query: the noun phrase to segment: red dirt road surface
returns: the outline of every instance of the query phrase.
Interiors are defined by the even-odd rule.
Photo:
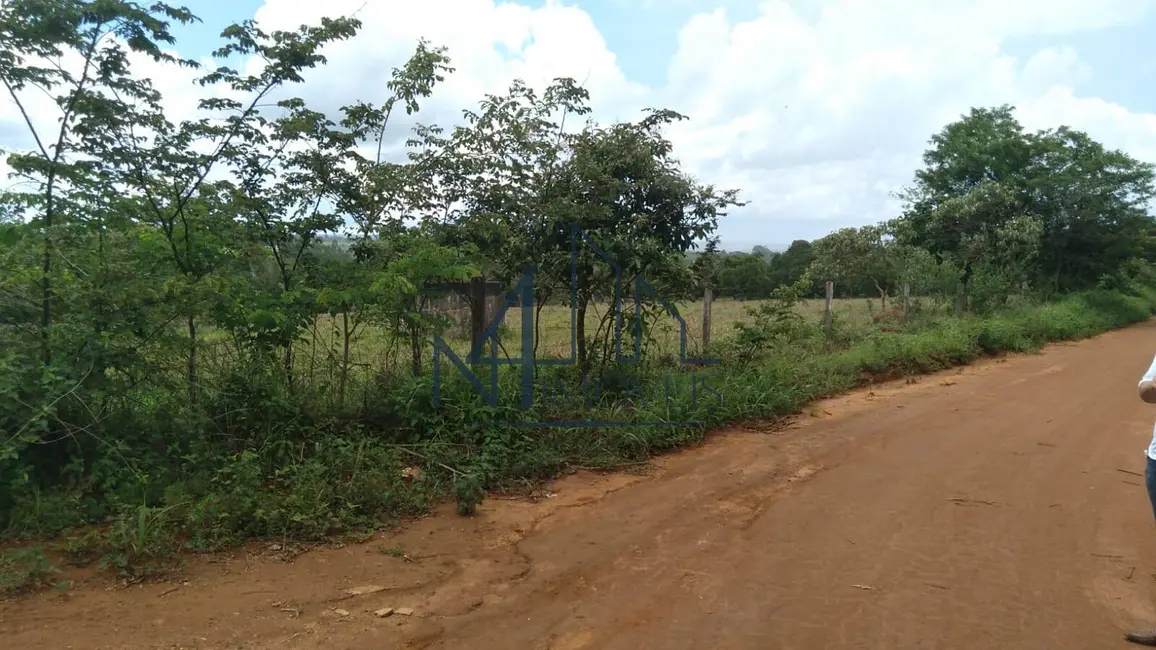
[[[835,648],[997,650],[1128,648],[1123,631],[1156,623],[1156,528],[1141,477],[1156,410],[1138,399],[1135,385],[1156,351],[1156,322],[1075,344],[892,385],[824,402],[786,429],[734,429],[713,435],[703,446],[661,458],[645,474],[576,474],[555,483],[541,500],[486,500],[475,518],[457,518],[449,509],[363,544],[311,550],[286,563],[265,543],[224,556],[192,559],[185,575],[165,583],[120,587],[97,577],[64,593],[48,593],[0,604],[0,646],[7,648],[161,648],[566,650],[831,649]],[[414,611],[379,617],[373,612],[387,607]],[[382,552],[401,545],[405,558]]]

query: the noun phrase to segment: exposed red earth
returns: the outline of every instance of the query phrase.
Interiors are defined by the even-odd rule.
[[[818,404],[788,427],[720,430],[699,447],[662,457],[640,474],[576,474],[556,482],[539,499],[488,499],[473,518],[457,517],[451,507],[363,544],[311,550],[287,561],[266,542],[224,555],[191,558],[184,574],[166,582],[123,587],[97,575],[63,592],[50,591],[0,604],[0,645],[6,648],[208,648],[325,649],[457,648],[473,650],[700,649],[948,648],[955,650],[1128,648],[1123,631],[1156,623],[1156,527],[1143,485],[1144,456],[1156,410],[1138,399],[1135,385],[1156,351],[1156,321],[1093,339],[918,379],[879,386]]]

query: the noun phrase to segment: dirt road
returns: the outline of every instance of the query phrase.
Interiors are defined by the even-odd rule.
[[[289,563],[268,556],[268,545],[194,562],[184,581],[120,588],[98,580],[75,589],[0,605],[0,644],[7,648],[184,648],[556,650],[914,648],[982,649],[1128,648],[1123,630],[1156,622],[1156,530],[1140,476],[1156,410],[1139,401],[1134,386],[1156,350],[1156,322],[1072,345],[863,392],[821,404],[787,430],[734,430],[714,436],[702,447],[663,458],[645,475],[574,475],[553,485],[550,499],[487,501],[472,520],[441,513],[364,544],[309,551]],[[412,616],[375,617],[372,611],[385,607],[414,609]],[[343,589],[373,586],[377,593],[344,598]],[[382,551],[399,547],[403,558]]]

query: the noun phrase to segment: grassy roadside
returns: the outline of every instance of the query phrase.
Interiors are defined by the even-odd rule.
[[[170,569],[181,551],[215,550],[256,538],[314,541],[340,536],[357,537],[421,513],[451,495],[464,515],[473,511],[487,492],[551,478],[574,466],[610,468],[700,441],[710,430],[737,421],[796,414],[810,402],[883,378],[934,372],[993,354],[1034,351],[1050,342],[1084,338],[1148,319],[1156,310],[1156,290],[1127,292],[1099,291],[1073,294],[1043,306],[1022,306],[984,317],[935,317],[899,331],[883,331],[851,323],[837,323],[833,342],[811,324],[780,331],[758,351],[724,349],[725,363],[702,374],[722,400],[677,404],[644,400],[608,385],[602,400],[586,415],[593,419],[631,419],[648,425],[631,428],[539,428],[470,425],[477,420],[499,421],[514,417],[517,379],[514,367],[500,378],[510,398],[493,408],[471,399],[464,380],[448,381],[442,409],[433,409],[431,381],[421,378],[393,388],[383,397],[379,422],[301,421],[291,435],[283,432],[235,453],[177,471],[140,476],[134,490],[108,491],[112,508],[99,524],[83,519],[83,510],[92,506],[93,492],[79,489],[18,498],[10,549],[0,553],[0,591],[17,592],[59,583],[59,566],[97,564],[133,581]],[[644,382],[655,385],[671,372],[668,366],[643,369]],[[540,406],[527,417],[548,419],[559,414]],[[673,420],[700,422],[697,426],[662,425]]]

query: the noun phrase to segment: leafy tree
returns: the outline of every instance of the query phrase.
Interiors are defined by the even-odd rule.
[[[959,283],[959,269],[949,262],[940,262],[935,256],[925,249],[917,247],[900,245],[897,257],[897,278],[899,283],[908,286],[912,296],[929,296],[935,299],[953,296]]]
[[[55,321],[54,274],[60,245],[84,231],[101,233],[106,213],[93,198],[116,196],[107,169],[96,156],[111,124],[121,128],[116,116],[130,107],[134,101],[151,98],[151,89],[130,76],[128,60],[131,52],[160,61],[192,65],[163,51],[163,45],[174,43],[167,21],[190,22],[193,18],[189,11],[158,3],[147,9],[133,3],[112,0],[95,4],[78,0],[48,3],[41,0],[15,0],[0,6],[0,39],[6,44],[0,56],[0,79],[24,120],[34,146],[31,152],[13,152],[7,160],[16,174],[34,185],[37,191],[6,195],[4,202],[34,220],[42,236],[40,350],[45,366],[53,361],[51,331]],[[50,133],[37,126],[29,107],[30,95],[40,93],[50,96],[60,111],[57,127]],[[80,60],[80,71],[70,70],[56,62],[68,59]]]
[[[140,233],[133,227],[130,210],[138,205],[117,186],[118,161],[100,157],[110,139],[131,136],[119,116],[132,113],[134,104],[151,99],[152,89],[131,75],[129,60],[136,57],[177,65],[190,65],[162,49],[175,41],[169,30],[170,21],[185,23],[193,19],[187,10],[159,3],[146,7],[130,2],[107,0],[101,2],[16,0],[0,5],[0,80],[27,127],[27,149],[8,152],[8,163],[20,184],[0,197],[0,213],[26,224],[9,236],[17,248],[3,258],[5,292],[24,311],[36,303],[35,327],[0,331],[0,348],[24,351],[6,370],[3,383],[13,385],[0,407],[0,428],[13,433],[0,444],[0,482],[18,486],[32,480],[53,481],[70,472],[69,457],[78,448],[88,453],[101,444],[83,424],[114,418],[113,397],[128,376],[138,373],[135,343],[151,333],[142,321],[159,295],[157,288],[141,281],[144,268],[130,252]],[[47,98],[56,123],[49,128],[34,103]],[[50,444],[56,440],[69,440],[73,448]]]
[[[794,240],[782,254],[776,256],[772,262],[772,276],[775,286],[786,285],[792,285],[806,274],[814,258],[812,244],[805,240]]]
[[[739,254],[725,257],[722,261],[719,273],[719,295],[744,299],[767,298],[774,288],[771,265],[766,262],[764,257],[752,254]]]
[[[419,126],[407,143],[411,148],[404,163],[385,159],[383,145],[394,110],[400,107],[410,116],[420,110],[420,100],[431,95],[435,86],[453,71],[444,48],[431,48],[424,39],[404,66],[394,69],[386,88],[392,93],[380,107],[360,102],[344,107],[342,124],[354,142],[368,142],[374,152],[370,157],[354,146],[343,152],[349,169],[342,177],[336,201],[341,211],[353,220],[357,239],[353,250],[356,258],[365,268],[372,292],[342,292],[343,351],[342,394],[348,362],[350,312],[367,308],[385,324],[403,332],[411,348],[412,373],[421,373],[423,349],[427,346],[426,334],[441,321],[423,313],[424,301],[419,294],[422,278],[464,279],[462,257],[451,248],[426,243],[434,224],[425,223],[447,213],[455,197],[444,189],[437,176],[454,168],[454,161],[439,128]],[[409,265],[402,269],[397,256],[401,250],[428,264],[449,264],[443,268],[436,266],[421,268]],[[422,237],[415,237],[408,219],[419,218]],[[368,302],[349,302],[356,297]]]
[[[816,241],[814,245],[814,260],[812,264],[812,274],[847,286],[852,286],[863,280],[869,281],[880,298],[882,308],[886,310],[886,300],[896,286],[898,261],[898,245],[887,236],[883,228],[878,226],[867,226],[859,228],[844,228]]]
[[[1132,258],[1150,256],[1147,234],[1155,223],[1147,207],[1156,193],[1153,164],[1140,162],[1123,152],[1107,149],[1084,133],[1065,127],[1036,133],[1032,138],[1034,160],[1029,172],[1026,202],[1031,213],[1039,217],[1042,230],[1040,234],[1037,281],[1059,291],[1091,287],[1104,275],[1111,275]]]
[[[447,141],[426,157],[436,169],[447,201],[441,228],[436,230],[441,244],[453,247],[468,245],[478,251],[476,260],[483,275],[490,279],[512,284],[528,265],[537,269],[535,284],[538,314],[554,297],[569,296],[569,225],[560,225],[568,209],[557,191],[558,178],[575,138],[573,120],[590,112],[588,92],[570,78],[558,78],[539,93],[516,79],[504,94],[487,95],[476,110],[464,111],[465,123],[455,128]],[[535,332],[535,351],[540,341],[540,332]],[[555,281],[566,274],[565,282]]]
[[[1152,219],[1145,206],[1154,195],[1153,167],[1123,153],[1106,149],[1082,133],[1066,127],[1027,134],[1015,119],[1010,106],[973,110],[935,135],[924,157],[926,167],[916,173],[914,185],[902,194],[908,205],[895,230],[904,243],[923,247],[943,259],[952,258],[961,268],[964,285],[981,265],[986,273],[1011,274],[1010,282],[1026,280],[1058,290],[1086,288],[1144,249]],[[1008,269],[1011,241],[1017,242],[1018,268]],[[1002,262],[991,256],[1003,254]]]
[[[421,228],[411,228],[396,234],[388,239],[375,242],[375,251],[363,258],[369,267],[369,294],[376,318],[391,330],[405,335],[410,346],[412,374],[421,375],[423,352],[427,346],[429,333],[443,329],[447,324],[444,316],[430,313],[423,308],[425,300],[424,287],[431,283],[466,280],[477,272],[477,266],[471,261],[473,250],[470,246],[452,247],[441,245]]]
[[[368,144],[373,155],[368,155],[358,148],[350,148],[345,154],[349,164],[339,199],[339,209],[353,220],[358,239],[363,242],[375,236],[387,236],[404,228],[404,220],[415,207],[430,207],[439,200],[438,184],[428,181],[439,170],[436,166],[437,158],[423,158],[422,154],[445,144],[438,137],[440,130],[421,126],[409,144],[424,148],[408,152],[408,160],[401,162],[387,160],[384,145],[391,119],[399,106],[408,116],[420,111],[420,100],[429,97],[438,83],[454,70],[444,48],[433,48],[423,39],[406,65],[395,69],[386,85],[391,94],[380,106],[360,102],[341,108],[344,115],[343,124],[353,141]]]
[[[751,254],[762,258],[764,262],[771,263],[778,253],[772,251],[766,247],[761,245],[757,245],[752,248]]]
[[[697,242],[710,238],[728,207],[740,204],[734,191],[719,192],[712,186],[699,184],[682,172],[671,155],[672,145],[661,135],[661,127],[684,117],[671,111],[658,110],[638,122],[586,129],[576,137],[568,159],[559,176],[555,191],[560,210],[554,213],[553,247],[561,251],[567,224],[574,224],[595,241],[620,268],[624,284],[642,276],[652,283],[678,266],[674,263]],[[611,276],[589,248],[580,246],[576,265],[577,295],[576,329],[578,365],[586,368],[586,313],[595,294],[612,295]],[[606,337],[610,332],[608,318],[604,318],[603,349],[608,351]]]

